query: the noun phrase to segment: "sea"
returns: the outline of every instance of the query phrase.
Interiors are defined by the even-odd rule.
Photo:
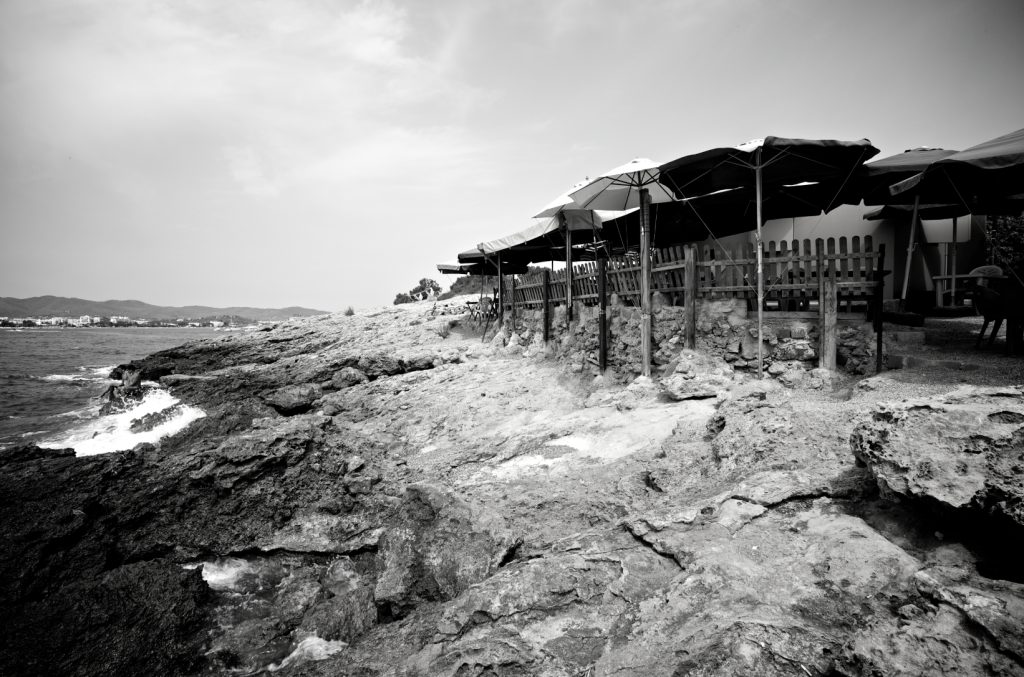
[[[99,415],[101,402],[95,398],[110,384],[120,384],[107,378],[114,367],[193,340],[221,335],[211,328],[0,328],[0,451],[15,445],[30,442],[46,448],[73,448],[79,456],[127,450],[142,442],[153,442],[182,429],[205,414],[200,409],[189,406],[179,407],[173,417],[149,431],[134,433],[130,431],[132,421],[149,413],[162,411],[179,403],[170,393],[156,382],[143,382],[144,396],[137,406],[123,413],[104,416]]]

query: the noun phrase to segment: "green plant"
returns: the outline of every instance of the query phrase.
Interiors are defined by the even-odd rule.
[[[994,263],[1007,271],[1019,271],[1024,265],[1024,215],[1007,217],[989,217],[988,224],[988,233],[990,245],[994,254]]]
[[[348,306],[344,312],[345,317],[346,316],[352,316],[356,313],[355,312],[352,306]]]

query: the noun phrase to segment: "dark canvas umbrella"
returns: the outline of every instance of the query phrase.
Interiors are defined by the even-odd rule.
[[[751,188],[740,188],[682,201],[650,205],[651,246],[664,247],[702,241],[708,237],[719,238],[756,230],[757,207],[755,190]],[[816,185],[781,188],[763,196],[762,215],[765,220],[817,215],[821,213],[821,188]],[[639,232],[639,213],[632,212],[618,218],[603,221],[603,234],[612,250],[616,253],[637,247]]]
[[[436,264],[438,271],[443,274],[450,275],[493,276],[498,276],[498,271],[495,263],[486,261],[478,263],[461,263],[456,261]],[[505,274],[524,274],[529,271],[526,265],[506,263],[503,267]]]
[[[973,207],[976,203],[1024,195],[1024,128],[935,161],[921,172],[891,187],[890,192],[895,199],[902,195],[904,201],[919,197],[922,202],[948,204],[953,203]],[[975,213],[985,213],[978,209]]]
[[[925,147],[921,147],[864,164],[856,173],[843,195],[843,202],[857,206],[862,200],[865,205],[897,205],[885,213],[894,214],[906,209],[911,218],[911,228],[907,253],[907,260],[901,296],[901,309],[906,300],[912,257],[916,242],[919,201],[916,197],[906,204],[906,197],[893,197],[889,189],[891,185],[920,173],[935,162],[957,153],[959,151]],[[942,205],[928,205],[933,212]]]
[[[956,218],[973,214],[972,208],[964,205],[954,204],[933,205],[926,204],[918,206],[917,217],[923,220],[935,220]],[[987,201],[979,205],[978,213],[988,215],[1019,214],[1024,213],[1024,199],[1010,200]],[[908,205],[885,205],[863,214],[864,220],[874,221],[886,219],[904,219],[909,217],[913,214],[914,206]]]
[[[935,161],[920,172],[890,186],[890,204],[913,201],[934,204],[953,204],[965,207],[973,214],[1020,214],[1015,199],[1024,198],[1024,128]],[[954,216],[953,261],[952,287],[955,294],[956,278],[956,221]]]
[[[673,190],[679,200],[735,188],[753,188],[755,192],[755,221],[756,235],[758,318],[758,376],[763,376],[762,331],[764,287],[761,240],[761,228],[764,222],[765,197],[780,188],[802,184],[815,184],[819,186],[818,195],[820,210],[829,211],[839,203],[842,191],[860,165],[878,153],[867,139],[851,142],[828,140],[809,140],[768,137],[734,147],[718,148],[680,158],[660,166],[660,182]],[[825,187],[834,187],[831,197]],[[738,194],[737,199],[746,198]]]

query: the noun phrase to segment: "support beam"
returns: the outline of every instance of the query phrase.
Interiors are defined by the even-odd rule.
[[[542,289],[543,311],[543,339],[546,346],[549,339],[550,315],[550,270],[544,269],[542,278],[543,282]]]
[[[920,197],[915,195],[914,206],[912,216],[909,242],[907,252],[907,257],[902,290],[899,308],[900,312],[905,312],[906,300],[908,292],[909,280],[912,263],[912,257],[916,244],[918,213]]]
[[[510,275],[511,283],[510,306],[512,330],[514,333],[516,329],[516,310],[515,306],[516,284],[516,275]]]
[[[757,371],[758,379],[763,379],[763,322],[764,288],[762,238],[762,184],[761,147],[755,150],[755,159],[756,217],[756,262],[757,284],[757,319],[758,323],[757,332]]]
[[[883,325],[884,313],[883,309],[884,301],[884,277],[885,245],[881,244],[879,248],[879,256],[875,276],[875,280],[877,283],[874,293],[874,318],[876,334],[876,373],[881,373],[883,366]]]
[[[684,344],[687,349],[695,349],[696,301],[697,278],[696,271],[696,247],[692,245],[685,245],[684,253]]]
[[[502,268],[500,255],[499,254],[497,263],[498,277],[498,313],[499,327],[503,322],[505,297],[504,290],[504,281],[502,273]]]
[[[650,234],[649,211],[649,191],[643,187],[639,190],[640,210],[640,243],[641,279],[641,372],[644,377],[651,377],[651,335],[652,331],[651,320],[651,295],[650,290],[651,282]]]
[[[565,228],[566,254],[566,314],[567,322],[571,323],[573,316],[573,302],[572,293],[573,277],[572,254],[572,240],[571,231],[567,220],[563,213],[558,214]]]
[[[819,330],[821,347],[819,358],[819,366],[832,371],[836,371],[836,352],[837,338],[836,325],[838,306],[838,292],[835,268],[829,264],[821,284],[822,292],[820,301],[821,315]]]
[[[951,305],[956,306],[956,286],[957,264],[957,247],[958,225],[958,220],[955,215],[952,220],[952,235],[951,280]]]
[[[597,270],[599,302],[600,313],[599,318],[599,368],[603,374],[607,366],[607,354],[608,332],[606,279],[606,260],[602,258],[597,260]]]

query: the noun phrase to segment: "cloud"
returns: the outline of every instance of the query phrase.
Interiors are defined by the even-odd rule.
[[[41,3],[13,0],[0,9],[0,63],[4,64],[0,101],[13,112],[4,121],[32,143],[53,145],[87,158],[116,185],[128,165],[140,169],[163,153],[165,172],[177,167],[183,180],[211,172],[209,148],[221,148],[221,175],[238,184],[246,195],[271,196],[315,171],[305,168],[335,162],[350,149],[364,157],[368,140],[379,139],[384,145],[378,154],[394,151],[396,138],[432,136],[404,129],[413,115],[419,128],[449,127],[492,99],[492,94],[465,84],[450,73],[446,58],[410,48],[411,22],[406,10],[388,2],[324,3],[304,0],[288,3],[254,0],[219,2],[140,0],[73,1]]]
[[[267,178],[264,174],[260,161],[252,147],[224,147],[223,153],[228,165],[232,178],[244,187],[245,192],[255,195],[267,197],[277,195],[279,191],[279,184]]]

